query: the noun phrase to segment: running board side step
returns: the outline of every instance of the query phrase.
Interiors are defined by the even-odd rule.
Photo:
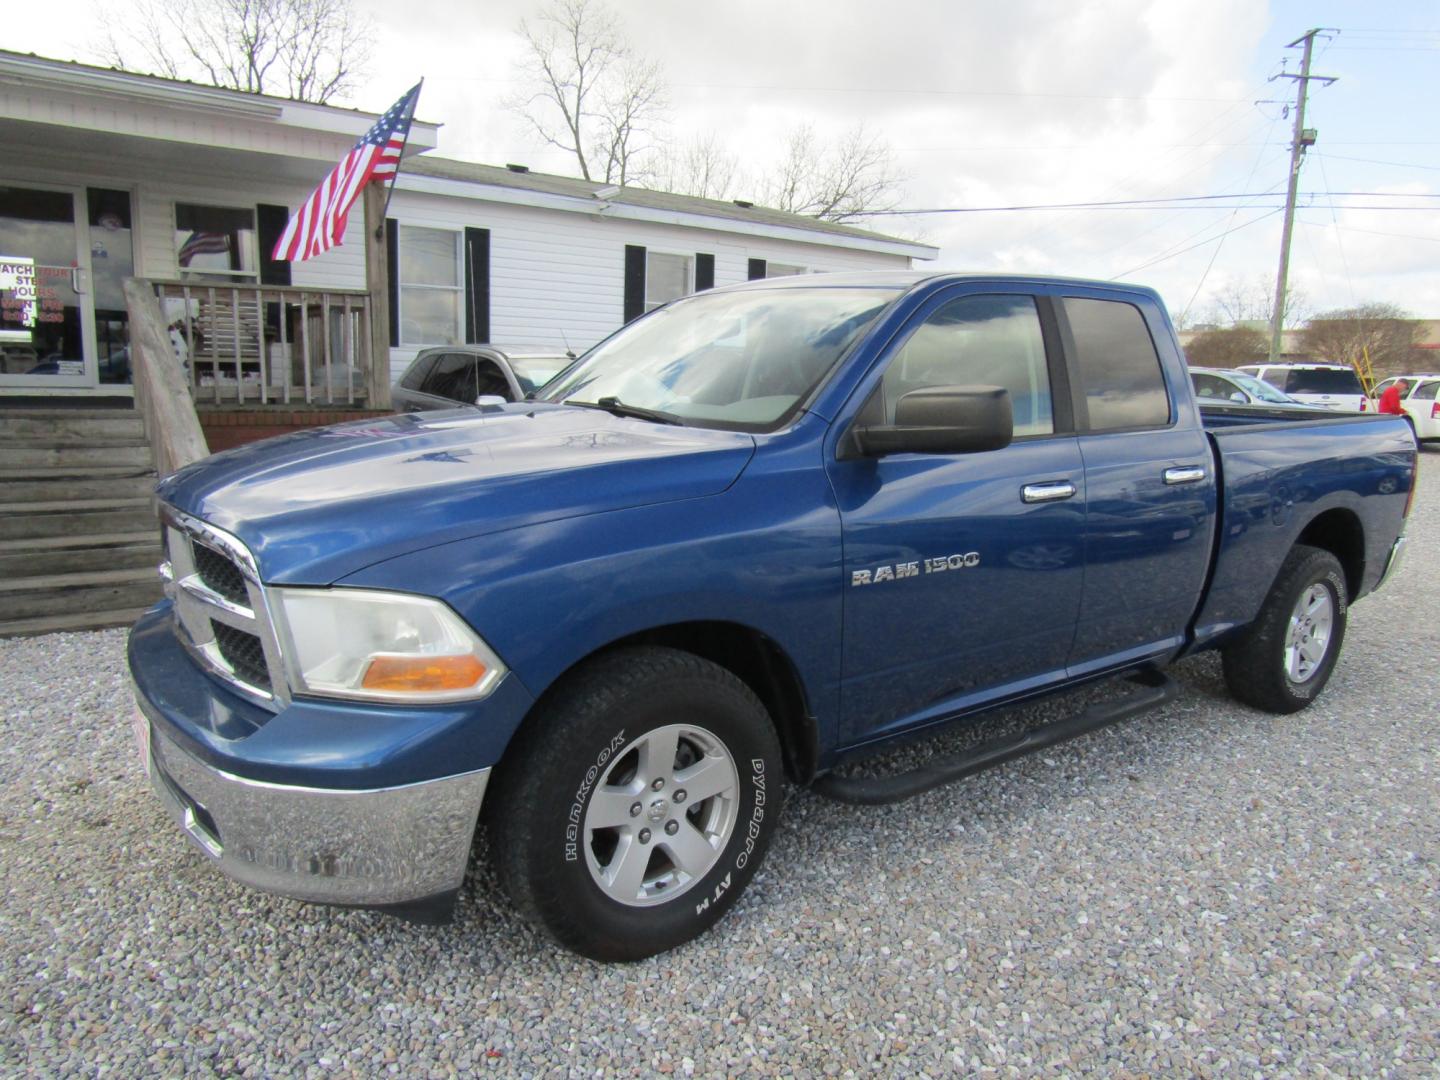
[[[1119,699],[1096,703],[1073,716],[1031,729],[1021,735],[995,740],[964,754],[940,759],[908,772],[886,777],[844,777],[829,773],[811,784],[815,793],[840,802],[862,805],[883,805],[901,801],[1139,714],[1176,698],[1179,687],[1164,671],[1149,666],[1125,677],[1137,688]]]

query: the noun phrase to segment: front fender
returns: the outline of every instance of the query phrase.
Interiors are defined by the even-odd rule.
[[[482,635],[537,698],[570,667],[609,644],[647,630],[685,622],[722,621],[750,628],[770,638],[794,663],[818,722],[821,748],[834,738],[829,725],[838,713],[842,566],[839,516],[812,443],[807,452],[778,452],[753,465],[731,489],[711,496],[542,523],[507,532],[465,539],[388,560],[344,578],[341,585],[402,590],[443,598]]]

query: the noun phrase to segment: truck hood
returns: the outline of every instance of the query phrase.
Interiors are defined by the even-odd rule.
[[[754,439],[742,433],[664,425],[571,406],[521,403],[509,406],[401,415],[300,432],[214,455],[162,481],[157,490],[162,501],[238,536],[250,549],[268,583],[325,585],[373,563],[440,544],[555,519],[705,496],[722,491],[735,481],[754,452]]]

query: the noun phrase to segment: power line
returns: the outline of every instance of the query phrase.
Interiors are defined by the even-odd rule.
[[[1346,232],[1351,232],[1410,240],[1417,240],[1435,243],[1440,243],[1440,236],[1429,236],[1410,233],[1402,234],[1379,230],[1367,229],[1330,223],[1309,221],[1300,218],[1301,223],[1313,229],[1335,229]]]
[[[1283,211],[1284,207],[1276,207],[1257,217],[1227,230],[1219,235],[1170,253],[1156,257],[1111,277],[1110,280],[1116,280],[1130,275],[1148,267],[1206,245],[1220,238],[1242,230],[1269,218]]]
[[[1224,245],[1226,234],[1221,234],[1214,250],[1191,296],[1181,313],[1180,322],[1183,324],[1200,293]],[[1253,180],[1264,156],[1264,147],[1257,156],[1244,186],[1248,186]],[[1233,223],[1240,212],[1238,207],[1230,215],[1229,222]],[[1271,128],[1267,130],[1267,136],[1273,128],[1276,121],[1272,119]]]
[[[1382,165],[1393,167],[1411,168],[1429,171],[1440,171],[1440,166],[1427,165],[1410,162],[1398,162],[1364,158],[1344,155],[1322,154],[1316,152],[1315,157],[1320,158]]]
[[[1272,197],[1273,191],[1261,192],[1237,192],[1217,194],[1043,204],[1026,204],[972,207],[949,207],[914,209],[896,209],[872,211],[866,216],[903,216],[1049,210],[1104,209],[1183,209],[1185,204],[1211,203],[1229,199],[1251,199]],[[1389,198],[1440,199],[1440,194],[1420,194],[1377,192],[1326,192],[1301,192],[1298,197],[1308,199],[1344,197],[1380,197]],[[1433,209],[1429,207],[1393,207],[1393,209]],[[1262,204],[1238,204],[1240,209]],[[1216,209],[1212,206],[1194,206],[1200,209]],[[1349,207],[1387,209],[1383,207]],[[1224,209],[1235,208],[1227,204]]]
[[[1243,103],[1235,103],[1187,130],[1177,140],[1182,143],[1198,140],[1216,140],[1238,127],[1250,123],[1244,137],[1248,138],[1259,132],[1263,124],[1253,124],[1245,112]],[[1167,151],[1150,160],[1145,166],[1130,170],[1123,176],[1117,178],[1098,198],[1108,199],[1125,192],[1128,186],[1140,181],[1145,181],[1165,171],[1176,172],[1186,159],[1198,156],[1195,150]],[[1204,155],[1201,161],[1168,180],[1168,184],[1177,184],[1223,154],[1223,150]],[[1029,243],[1041,232],[1038,226],[1026,231],[1017,241],[1022,244]],[[1050,228],[1062,226],[1075,219],[1063,214],[1047,223]],[[1263,90],[1264,82],[1246,90],[1246,98],[1252,102],[1256,94]]]
[[[1356,303],[1353,279],[1348,263],[1348,259],[1344,249],[1343,240],[1337,232],[1336,237],[1337,245],[1341,258],[1342,268],[1345,273],[1347,286],[1350,296],[1352,306]],[[1322,182],[1329,188],[1328,174],[1325,169],[1325,163],[1322,155],[1319,160]],[[1333,223],[1338,227],[1338,215],[1334,198],[1330,197],[1329,204]]]

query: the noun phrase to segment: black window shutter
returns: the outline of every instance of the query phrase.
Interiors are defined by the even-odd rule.
[[[400,345],[399,287],[398,272],[398,224],[396,220],[387,218],[385,224],[385,234],[388,292],[390,346],[394,348]]]
[[[706,253],[697,253],[695,259],[695,291],[700,291],[712,288],[714,284],[714,255]]]
[[[625,252],[623,315],[626,324],[644,314],[646,283],[646,249],[642,246],[626,245]]]
[[[291,286],[291,264],[288,260],[274,261],[271,257],[275,244],[284,231],[289,221],[288,207],[260,204],[257,208],[260,283],[264,285]]]
[[[757,258],[750,258],[748,261],[748,280],[754,280],[766,278],[766,273],[767,267],[766,260]]]
[[[489,344],[490,338],[490,233],[488,229],[466,227],[465,235],[466,343]]]

